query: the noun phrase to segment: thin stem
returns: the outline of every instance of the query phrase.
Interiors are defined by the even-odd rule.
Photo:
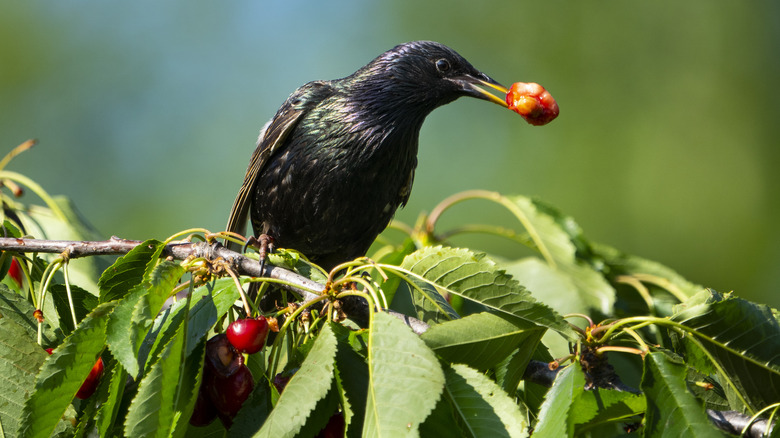
[[[252,313],[251,309],[248,303],[248,300],[242,286],[240,281],[235,273],[228,266],[224,266],[225,271],[229,274],[234,281],[240,295],[247,317],[251,317]]]
[[[280,344],[284,336],[290,325],[297,317],[302,312],[309,307],[329,297],[323,295],[309,302],[303,304],[288,317],[286,319],[284,323],[280,328],[269,354],[270,359],[269,370],[271,371],[268,375],[272,377],[276,375],[276,369],[278,365],[278,361],[281,351]]]
[[[22,143],[14,148],[0,160],[0,170],[4,169],[11,160],[18,155],[23,152],[33,147],[38,141],[34,139],[30,139]]]
[[[189,235],[200,233],[205,234],[210,234],[210,231],[204,228],[192,228],[186,230],[180,231],[172,235],[166,239],[163,243],[166,245],[171,243],[178,239],[180,236]]]
[[[74,325],[74,331],[78,324],[77,319],[75,313],[75,309],[72,297],[68,269],[69,264],[68,261],[64,261],[63,266],[63,271],[67,296],[69,304],[70,310]]]
[[[596,349],[596,352],[600,354],[610,351],[630,353],[639,355],[643,357],[645,356],[647,352],[636,348],[631,347],[615,346],[604,346]]]
[[[461,202],[472,199],[483,199],[495,202],[501,205],[512,213],[521,223],[528,233],[535,245],[536,249],[540,252],[542,256],[553,269],[557,268],[557,264],[549,250],[544,243],[537,231],[524,212],[513,202],[506,197],[497,192],[481,190],[463,191],[447,198],[436,206],[429,216],[426,225],[426,229],[429,234],[433,234],[435,224],[443,212],[453,206]]]
[[[534,242],[527,233],[519,233],[512,229],[498,226],[479,224],[469,224],[450,229],[436,236],[439,240],[447,240],[454,236],[459,234],[474,233],[487,234],[505,238],[509,240],[520,244],[527,247]]]
[[[19,173],[10,171],[0,170],[0,179],[8,179],[19,183],[27,187],[31,190],[44,201],[58,219],[65,221],[67,221],[66,216],[50,195],[37,183],[31,179]]]
[[[649,313],[654,316],[657,315],[655,307],[654,301],[647,287],[636,276],[630,275],[620,275],[615,278],[615,282],[629,285],[635,289],[639,294],[645,302],[648,307]]]
[[[653,284],[664,289],[670,293],[681,302],[685,302],[688,298],[684,292],[667,278],[665,278],[649,274],[644,274],[638,273],[632,275],[641,281]]]

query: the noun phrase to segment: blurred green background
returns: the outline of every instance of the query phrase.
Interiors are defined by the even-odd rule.
[[[723,0],[631,2],[498,1],[478,2],[460,0],[367,2],[353,0],[305,1],[266,2],[102,2],[5,2],[0,15],[0,146],[4,152],[31,137],[41,144],[16,159],[11,169],[27,174],[52,193],[72,197],[84,215],[107,237],[160,238],[193,226],[222,230],[260,128],[294,89],[310,80],[344,77],[397,43],[419,39],[434,39],[455,48],[478,68],[507,85],[517,81],[539,82],[552,92],[562,109],[559,119],[544,128],[527,126],[519,116],[483,101],[465,98],[434,112],[423,127],[418,171],[412,199],[396,217],[408,223],[450,194],[467,189],[485,189],[536,196],[576,218],[588,237],[670,266],[692,281],[780,307],[780,234],[778,230],[780,139],[780,3],[773,1],[736,2]],[[505,242],[471,238],[463,243],[509,255],[517,248]],[[445,218],[451,224],[484,218],[480,203],[454,210],[463,216]]]

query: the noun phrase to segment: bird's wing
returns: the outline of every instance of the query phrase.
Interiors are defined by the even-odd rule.
[[[289,134],[305,112],[305,108],[294,104],[293,95],[283,105],[272,120],[268,122],[261,132],[256,149],[253,153],[242,185],[237,195],[231,210],[226,230],[243,235],[246,228],[247,218],[256,180],[272,153],[280,148]],[[227,247],[235,249],[235,245],[227,243]]]

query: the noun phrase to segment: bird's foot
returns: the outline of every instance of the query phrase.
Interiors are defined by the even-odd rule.
[[[274,244],[274,240],[272,236],[266,234],[262,234],[256,237],[251,235],[244,245],[244,251],[251,245],[257,249],[259,253],[260,268],[261,272],[265,270],[266,259],[268,254],[273,252],[275,248]]]

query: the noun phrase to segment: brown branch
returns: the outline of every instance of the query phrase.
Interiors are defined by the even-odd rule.
[[[318,298],[319,294],[310,291],[324,291],[326,286],[286,269],[266,263],[262,270],[259,262],[229,249],[217,242],[175,242],[167,245],[163,251],[163,256],[181,260],[191,257],[202,258],[212,261],[221,259],[227,262],[235,272],[243,275],[272,278],[284,281],[289,284],[277,284],[277,286],[293,292],[301,296],[304,303]],[[105,241],[74,241],[10,238],[0,238],[0,250],[4,250],[22,253],[30,252],[63,254],[72,259],[81,257],[103,255],[124,255],[144,241],[122,239],[115,236]],[[348,316],[357,321],[368,321],[368,306],[350,305],[343,309]],[[424,332],[427,328],[425,322],[388,310],[388,312],[402,319],[418,334]]]
[[[243,275],[258,277],[262,276],[290,282],[293,286],[280,284],[279,286],[297,293],[307,302],[319,296],[309,290],[321,291],[325,289],[323,285],[286,269],[267,264],[262,272],[259,262],[227,248],[219,243],[199,242],[175,242],[166,245],[162,255],[179,260],[183,260],[189,257],[200,257],[213,261],[220,258],[228,262],[235,271]],[[23,253],[35,252],[40,253],[57,253],[66,255],[70,259],[89,256],[106,255],[122,255],[127,253],[143,242],[138,240],[127,240],[115,237],[105,241],[72,241],[33,239],[9,238],[0,238],[0,249]]]

